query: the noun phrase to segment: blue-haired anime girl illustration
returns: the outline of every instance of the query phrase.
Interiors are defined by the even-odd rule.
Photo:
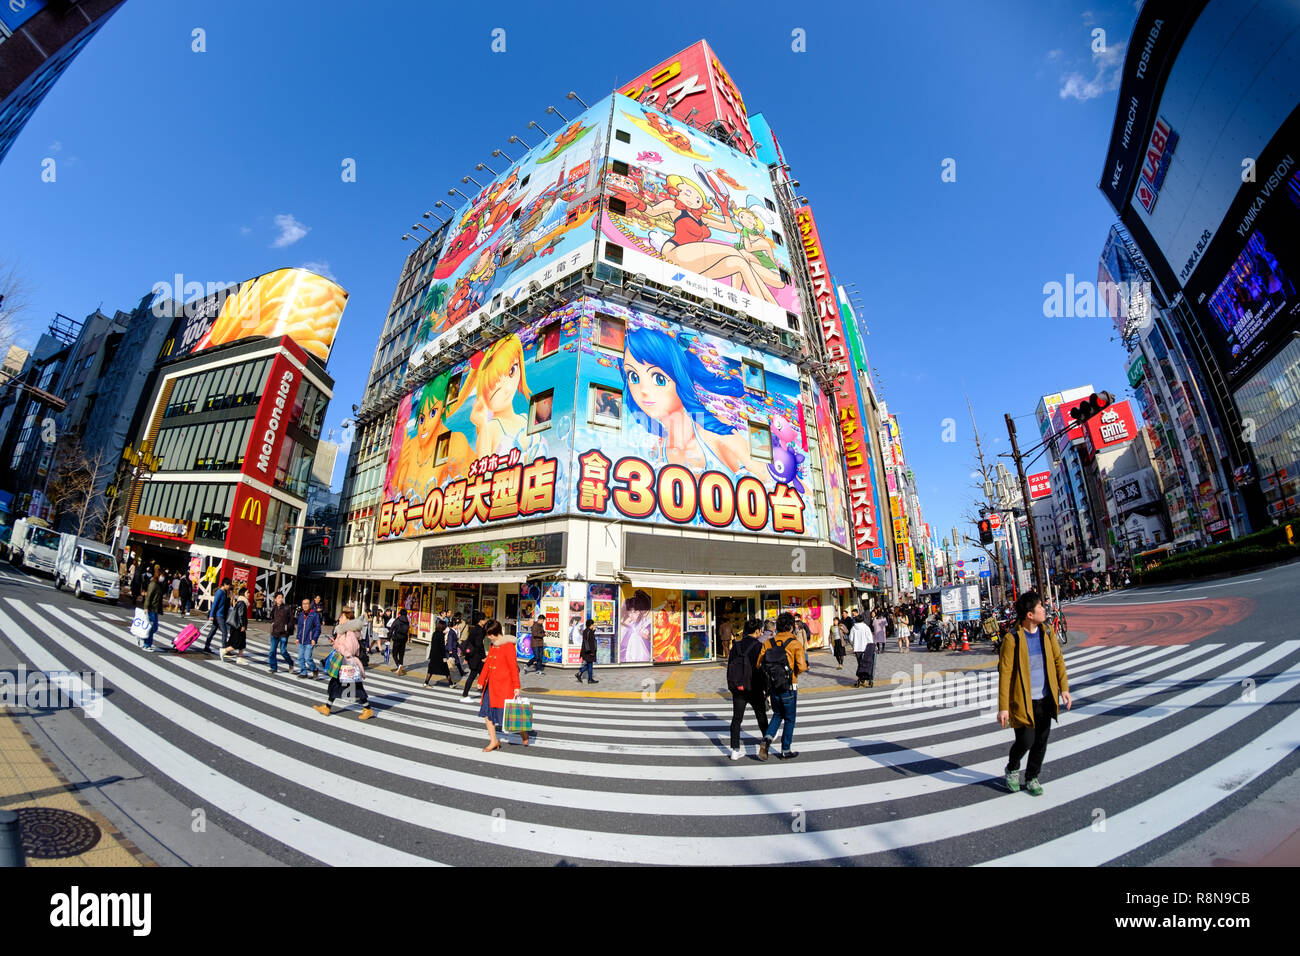
[[[760,465],[752,456],[747,428],[734,426],[718,418],[703,402],[709,396],[742,397],[744,385],[737,379],[716,376],[688,347],[692,339],[686,335],[675,338],[656,328],[640,328],[627,331],[623,367],[626,401],[631,417],[655,437],[654,455],[660,463],[683,465],[698,474],[710,469],[737,477],[747,474],[764,475]]]

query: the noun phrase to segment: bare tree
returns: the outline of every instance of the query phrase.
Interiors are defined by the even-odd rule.
[[[30,289],[16,267],[11,263],[0,260],[0,360],[4,357],[19,335],[22,328],[22,318],[30,303]]]
[[[76,535],[80,537],[98,526],[106,512],[105,496],[95,489],[113,469],[113,463],[106,460],[102,449],[91,454],[86,451],[78,436],[69,436],[62,440],[56,451],[52,477],[48,493],[56,518],[65,514],[71,517]]]

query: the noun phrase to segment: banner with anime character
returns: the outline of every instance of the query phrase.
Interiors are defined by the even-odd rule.
[[[580,323],[581,372],[575,416],[574,513],[757,533],[819,536],[819,517],[814,504],[812,467],[805,418],[796,368],[789,362],[739,343],[611,302],[589,299]]]
[[[656,282],[677,287],[770,322],[781,330],[787,330],[787,313],[800,314],[799,298],[791,276],[787,237],[783,237],[767,166],[700,133],[694,128],[628,98],[615,95],[608,167],[603,176],[606,204],[601,226],[604,239],[623,247],[622,267],[627,274],[641,274]]]
[[[566,512],[569,499],[573,419],[573,382],[577,375],[579,305],[571,304],[502,337],[467,360],[445,370],[402,400],[392,436],[378,527],[378,539],[439,533],[490,523]]]
[[[607,97],[542,140],[459,208],[417,309],[421,315],[410,363],[418,366],[431,344],[480,309],[489,307],[498,293],[517,299],[533,280],[545,287],[580,270],[593,260],[595,218],[600,198],[599,181],[611,102]]]

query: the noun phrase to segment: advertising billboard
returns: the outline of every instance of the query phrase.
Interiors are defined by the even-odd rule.
[[[859,331],[858,319],[844,288],[836,284],[836,292],[840,310],[841,322],[849,347],[848,356],[858,408],[858,420],[862,423],[859,442],[866,461],[865,474],[858,472],[850,479],[853,491],[852,510],[865,509],[867,515],[859,521],[873,528],[878,525],[881,508],[881,497],[872,455],[875,444],[867,431],[866,406],[863,396],[863,383],[870,380],[870,367]],[[886,550],[876,535],[875,544],[861,554],[863,558],[878,566],[886,566],[888,562]]]
[[[796,366],[747,346],[608,301],[584,297],[527,324],[439,374],[403,400],[393,434],[378,525],[379,539],[427,534],[554,514],[587,514],[715,529],[806,536],[824,535],[811,502],[811,466]]]
[[[419,318],[409,365],[420,365],[432,345],[480,309],[500,310],[502,302],[520,298],[534,281],[543,288],[578,272],[592,261],[595,221],[599,203],[599,182],[611,102],[608,96],[536,145],[457,210],[432,272],[429,285],[417,308]]]
[[[1099,450],[1131,441],[1137,436],[1137,428],[1130,401],[1124,400],[1111,405],[1085,423],[1088,435],[1088,440],[1093,449]]]
[[[327,361],[349,294],[337,283],[304,269],[288,268],[264,274],[187,304],[173,329],[171,348],[165,357],[172,359],[182,358],[212,347],[248,338],[289,336],[300,346],[323,362]]]
[[[1030,499],[1035,500],[1050,497],[1052,493],[1051,484],[1051,471],[1045,471],[1029,475],[1027,479]]]
[[[622,96],[615,96],[608,168],[603,179],[607,201],[601,225],[606,257],[626,271],[764,320],[782,331],[788,330],[787,313],[800,314],[800,303],[791,274],[788,240],[782,236],[769,172],[761,162],[706,137],[689,126]],[[609,256],[609,245],[618,246],[617,261]]]
[[[46,0],[0,0],[0,21],[12,32],[16,31],[30,18],[46,6]]]
[[[742,153],[755,154],[754,138],[742,96],[727,72],[705,40],[701,40],[626,84],[618,92],[648,108],[691,123],[701,130],[711,127],[716,139],[722,131]]]

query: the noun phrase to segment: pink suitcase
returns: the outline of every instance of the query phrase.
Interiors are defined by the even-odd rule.
[[[180,631],[173,643],[174,650],[178,653],[184,653],[199,638],[200,632],[197,626],[190,624]]]

